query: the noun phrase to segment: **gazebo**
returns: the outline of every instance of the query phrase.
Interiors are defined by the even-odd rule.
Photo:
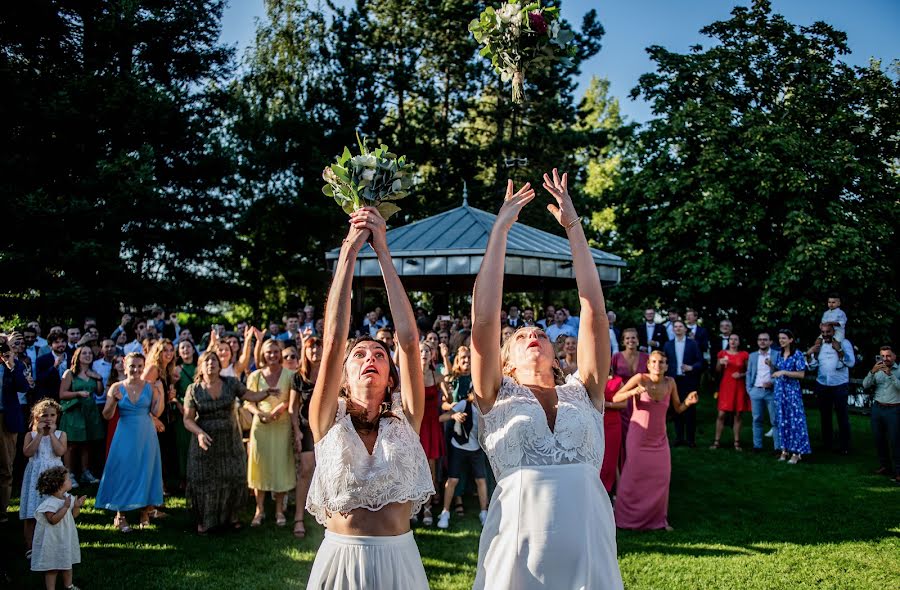
[[[490,232],[495,220],[494,214],[469,206],[464,193],[462,206],[388,231],[387,238],[395,266],[407,290],[431,292],[435,295],[436,313],[444,310],[449,292],[471,292],[486,249]],[[568,239],[516,222],[509,232],[505,270],[504,287],[506,291],[529,292],[544,292],[547,300],[549,292],[576,288]],[[366,244],[358,256],[354,273],[357,292],[369,288],[383,288],[380,268],[374,251]],[[627,264],[619,257],[592,247],[591,252],[603,286],[615,285],[620,281],[622,268]],[[332,271],[340,252],[340,247],[325,253],[328,264]],[[355,300],[361,304],[361,296]]]

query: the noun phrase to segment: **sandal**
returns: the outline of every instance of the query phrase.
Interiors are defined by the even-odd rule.
[[[275,519],[276,525],[280,527],[284,527],[286,524],[286,518],[284,514],[285,513],[276,513]]]
[[[168,514],[154,507],[149,512],[150,518],[157,519],[163,519],[168,518]]]
[[[124,516],[120,517],[114,517],[114,525],[123,533],[129,533],[133,530],[128,523]]]
[[[782,451],[778,461],[785,461],[788,459],[789,455],[786,451]]]
[[[422,521],[424,525],[429,526],[433,525],[433,518],[432,514],[431,509],[426,507],[423,511],[423,517]]]
[[[259,527],[265,519],[265,513],[257,513],[253,518],[251,522],[251,527]]]
[[[734,447],[735,451],[741,452],[744,449],[742,449],[740,441],[734,441]]]
[[[304,523],[302,520],[296,520],[294,523],[293,535],[297,538],[305,538],[305,532],[306,534]]]
[[[455,504],[454,511],[457,516],[464,516],[465,514],[464,506],[462,501],[460,497],[460,501]]]
[[[33,550],[32,549],[28,549],[25,554],[25,558],[30,561],[32,557]]]
[[[801,455],[796,453],[792,455],[792,456],[787,462],[790,464],[794,465],[800,462],[801,460]]]
[[[711,446],[709,447],[711,450],[720,448],[720,442],[719,440],[715,440]]]

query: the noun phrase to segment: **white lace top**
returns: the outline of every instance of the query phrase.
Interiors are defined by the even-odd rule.
[[[545,412],[531,390],[507,377],[503,378],[496,400],[489,413],[480,415],[480,440],[498,480],[521,467],[586,463],[601,468],[604,452],[603,414],[594,407],[584,386],[575,376],[569,375],[564,385],[557,386],[558,406],[554,431],[550,430]]]
[[[339,398],[335,423],[327,433],[315,446],[316,465],[307,499],[306,508],[320,524],[325,524],[326,518],[335,512],[345,514],[359,507],[376,511],[391,503],[411,502],[411,516],[419,511],[431,495],[435,493],[427,460],[418,436],[407,420],[403,410],[400,393],[393,393],[391,411],[398,418],[381,418],[375,444],[371,456],[355,429],[346,410],[346,399]]]

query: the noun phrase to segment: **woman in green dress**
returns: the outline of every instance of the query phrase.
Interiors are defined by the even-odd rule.
[[[77,348],[73,355],[70,368],[66,370],[61,381],[59,394],[63,411],[58,429],[66,433],[68,440],[68,445],[64,458],[64,464],[70,472],[70,477],[75,487],[77,481],[74,475],[73,462],[73,453],[77,448],[81,463],[81,482],[87,484],[95,484],[100,481],[89,471],[91,442],[104,439],[104,430],[99,411],[92,394],[102,394],[102,377],[91,368],[94,357],[90,345]]]
[[[254,491],[257,507],[251,526],[259,526],[265,518],[264,503],[266,492],[274,493],[276,522],[277,526],[285,526],[284,495],[296,486],[294,457],[291,443],[292,437],[291,421],[288,412],[293,373],[283,368],[280,344],[274,340],[268,340],[263,345],[258,365],[264,367],[252,373],[247,380],[247,389],[256,392],[267,392],[269,396],[258,402],[246,402],[246,407],[253,415],[248,452],[248,484]]]
[[[195,382],[187,388],[184,398],[184,427],[191,437],[188,454],[187,473],[187,499],[199,534],[205,534],[210,527],[228,526],[239,529],[238,513],[246,498],[246,458],[240,428],[234,408],[236,400],[259,401],[269,396],[268,392],[253,393],[248,391],[236,378],[221,376],[221,363],[215,351],[207,351],[201,355],[196,365]]]
[[[192,343],[186,340],[179,343],[177,350],[178,356],[176,371],[176,398],[174,403],[179,411],[179,416],[183,417],[185,413],[184,401],[187,389],[194,381],[197,366],[196,361],[196,352]],[[179,419],[174,422],[174,425],[180,487],[184,489],[186,483],[188,452],[192,435],[186,430],[183,420]]]

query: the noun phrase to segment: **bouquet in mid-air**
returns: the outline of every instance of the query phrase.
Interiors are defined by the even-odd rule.
[[[412,184],[411,165],[404,156],[396,156],[384,145],[370,151],[357,134],[360,155],[353,156],[347,146],[336,162],[325,168],[322,175],[327,184],[322,188],[323,194],[334,198],[335,202],[348,214],[367,206],[374,206],[385,220],[401,209],[392,202],[406,197]]]
[[[477,42],[483,46],[479,54],[491,60],[493,67],[501,76],[503,82],[512,81],[512,100],[519,105],[524,99],[524,79],[526,70],[531,69],[545,68],[558,61],[569,64],[577,51],[574,32],[561,26],[559,16],[559,8],[555,6],[542,6],[540,2],[526,4],[504,2],[499,8],[487,7],[478,18],[471,21],[469,28]]]

